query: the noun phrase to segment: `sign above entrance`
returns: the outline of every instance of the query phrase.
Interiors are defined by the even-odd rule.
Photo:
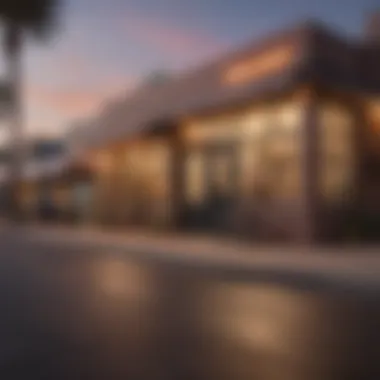
[[[279,72],[290,65],[293,62],[295,54],[295,48],[294,44],[288,44],[286,45],[282,45],[252,56],[246,59],[233,64],[225,71],[222,79],[225,85],[237,85],[247,83]]]
[[[188,142],[195,143],[223,141],[229,141],[238,139],[242,137],[242,131],[243,115],[236,115],[238,116],[222,117],[218,117],[214,119],[194,122],[187,126],[185,133],[186,138]]]

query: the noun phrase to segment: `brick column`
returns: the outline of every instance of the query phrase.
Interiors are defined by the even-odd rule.
[[[299,236],[301,242],[308,244],[315,243],[319,237],[318,228],[319,188],[319,176],[318,131],[318,113],[317,97],[312,89],[308,89],[302,94],[304,107],[304,122],[302,128],[302,178],[301,211],[302,215],[300,225],[302,226]]]
[[[177,128],[174,129],[170,137],[171,153],[170,161],[171,173],[170,177],[171,183],[171,225],[175,228],[180,227],[183,217],[184,191],[184,165],[185,159],[184,148],[182,140],[180,136]]]

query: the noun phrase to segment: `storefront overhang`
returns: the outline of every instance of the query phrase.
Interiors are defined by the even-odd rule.
[[[68,165],[65,169],[61,174],[59,180],[65,183],[82,182],[88,182],[94,180],[95,170],[94,166],[90,163],[86,162],[75,162]]]

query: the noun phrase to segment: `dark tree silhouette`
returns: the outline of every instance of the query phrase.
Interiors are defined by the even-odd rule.
[[[4,27],[4,32],[3,47],[5,58],[7,62],[7,81],[9,94],[7,105],[7,114],[10,119],[10,131],[12,156],[10,162],[9,204],[11,215],[15,217],[19,216],[18,187],[18,181],[21,173],[23,154],[23,117],[22,94],[22,83],[23,79],[22,70],[22,54],[24,49],[25,35],[31,35],[40,39],[44,39],[50,35],[55,25],[56,17],[56,11],[58,7],[58,0],[0,0],[0,19]]]

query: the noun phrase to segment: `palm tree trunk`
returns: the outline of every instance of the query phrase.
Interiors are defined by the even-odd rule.
[[[20,194],[20,181],[22,174],[23,153],[24,145],[22,103],[22,56],[23,38],[22,31],[19,25],[13,23],[9,23],[6,30],[5,51],[8,67],[7,66],[10,91],[9,130],[11,154],[9,165],[9,205],[10,217],[17,221],[21,215]]]

